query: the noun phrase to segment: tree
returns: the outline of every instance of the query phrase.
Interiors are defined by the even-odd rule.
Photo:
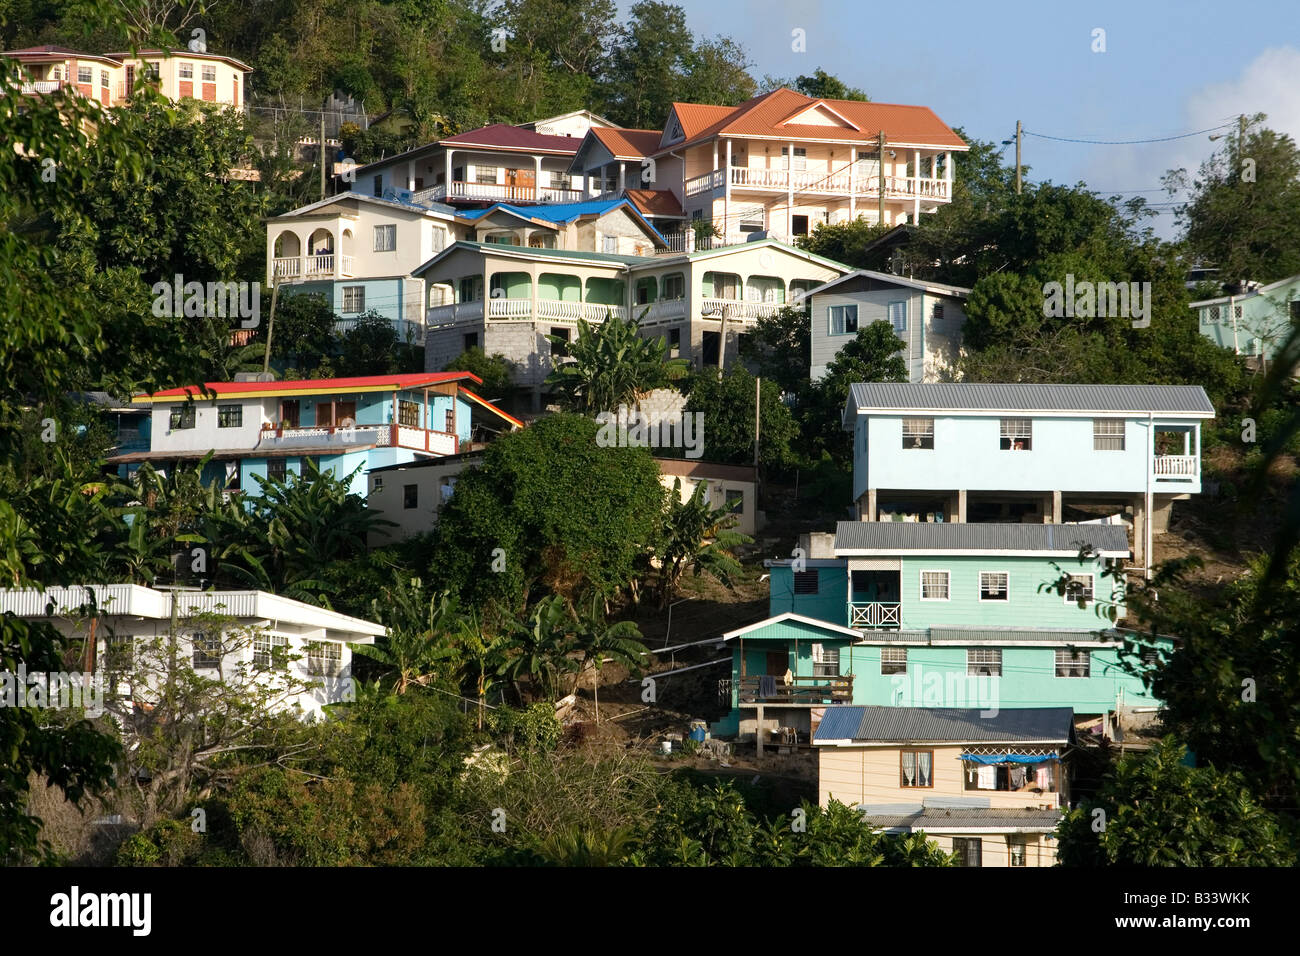
[[[473,346],[445,366],[443,371],[469,371],[483,380],[481,385],[474,387],[479,395],[487,400],[508,400],[514,393],[513,378],[513,364],[499,352],[488,357],[480,346]]]
[[[1197,260],[1218,266],[1220,279],[1230,282],[1250,280],[1266,283],[1300,273],[1300,241],[1291,225],[1300,215],[1300,151],[1292,137],[1261,126],[1266,116],[1256,113],[1247,123],[1244,139],[1237,130],[1226,134],[1223,144],[1200,168],[1194,180],[1183,169],[1169,171],[1163,179],[1171,194],[1183,189],[1190,189],[1188,202],[1177,210],[1189,251]]]
[[[339,374],[343,376],[362,376],[423,371],[423,350],[402,342],[391,321],[381,313],[372,309],[360,316],[344,335],[339,363]]]
[[[737,105],[751,98],[755,91],[755,82],[748,71],[751,64],[742,46],[729,37],[718,37],[712,40],[699,40],[685,58],[685,75],[682,79],[683,90],[689,90],[690,101],[722,105]]]
[[[571,597],[592,589],[610,598],[633,581],[654,539],[664,504],[658,469],[646,448],[600,446],[597,442],[599,427],[591,418],[561,413],[542,419],[526,429],[504,435],[487,448],[482,465],[463,474],[434,531],[430,577],[438,587],[452,590],[467,604],[479,606],[494,599],[513,611],[525,605],[529,597],[542,588]]]
[[[785,87],[807,96],[822,99],[831,99],[869,101],[870,97],[860,89],[849,86],[837,77],[818,67],[811,76],[800,75],[794,80],[766,76],[760,88],[765,92]]]
[[[282,288],[277,304],[272,335],[273,356],[279,359],[287,371],[296,369],[296,374],[289,377],[315,377],[314,373],[335,349],[335,322],[337,318],[329,302],[322,293],[292,293]],[[267,323],[263,323],[258,332],[258,340],[264,350]],[[264,292],[265,303],[262,312],[269,317],[269,293]]]
[[[752,538],[731,529],[736,520],[732,501],[713,508],[707,500],[708,484],[703,481],[698,482],[692,493],[684,502],[681,497],[681,478],[676,478],[668,500],[663,529],[655,554],[659,564],[658,591],[660,609],[666,609],[676,595],[683,575],[689,569],[695,577],[707,571],[728,587],[742,569],[732,552],[736,546],[752,543]]]
[[[400,696],[414,688],[427,686],[448,669],[448,659],[454,654],[447,641],[461,627],[461,613],[457,602],[446,591],[425,599],[417,578],[406,582],[399,579],[372,602],[372,618],[387,625],[387,633],[373,645],[357,645],[357,653],[378,663],[392,679],[392,692]]]
[[[884,264],[880,257],[869,254],[866,247],[896,227],[867,222],[865,218],[859,217],[836,223],[818,223],[810,235],[799,237],[797,242],[800,247],[817,255],[860,268],[874,268],[879,272]]]
[[[568,360],[555,367],[546,380],[569,409],[590,413],[605,411],[613,413],[621,406],[633,406],[643,394],[683,377],[689,366],[683,359],[667,359],[668,345],[663,337],[649,339],[639,335],[639,320],[624,320],[614,315],[612,309],[606,320],[594,328],[579,318],[576,340],[568,345]],[[549,336],[553,343],[564,342],[559,337]]]
[[[571,620],[562,596],[552,595],[537,602],[527,614],[513,621],[507,633],[507,655],[500,672],[512,681],[522,703],[521,678],[527,678],[535,695],[554,700],[560,696],[558,678],[561,673],[577,672],[579,664],[569,656],[570,643],[568,637]]]
[[[700,412],[703,416],[704,446],[710,461],[751,465],[754,460],[754,435],[756,379],[744,366],[737,365],[728,370],[720,381],[708,372],[694,380],[685,408],[688,413]],[[784,469],[794,464],[795,458],[791,446],[797,437],[797,429],[790,409],[781,401],[781,388],[776,382],[764,381],[759,389],[759,464],[766,469]]]
[[[801,405],[802,436],[806,442],[805,455],[814,460],[827,451],[835,461],[844,464],[851,459],[852,447],[851,437],[840,427],[851,384],[869,382],[904,382],[908,380],[907,365],[899,353],[906,344],[896,336],[890,322],[878,321],[860,329],[854,338],[845,344],[828,365],[825,376],[811,385],[806,402]]]
[[[581,613],[575,613],[575,622],[572,628],[572,652],[578,654],[578,665],[572,690],[576,691],[577,685],[583,674],[591,667],[602,672],[604,664],[612,662],[623,666],[633,675],[639,674],[643,668],[648,651],[641,642],[641,632],[632,621],[608,622],[599,594],[592,594],[584,605]]]
[[[808,388],[810,373],[810,314],[805,308],[798,306],[786,306],[773,315],[763,315],[757,321],[752,331],[740,337],[739,348],[740,357],[762,378],[774,382],[785,395],[798,396]]]
[[[649,0],[641,0],[630,8],[628,21],[623,26],[614,47],[605,92],[607,104],[602,113],[620,125],[631,128],[653,128],[663,123],[681,88],[680,81],[693,48],[691,34],[686,23],[685,12],[680,6]]]
[[[1066,866],[1171,866],[1194,867],[1251,866],[1295,866],[1296,852],[1279,820],[1261,806],[1239,773],[1220,771],[1211,766],[1193,768],[1182,763],[1186,748],[1168,737],[1147,754],[1123,757],[1103,782],[1095,798],[1068,812],[1060,827],[1059,860]]]

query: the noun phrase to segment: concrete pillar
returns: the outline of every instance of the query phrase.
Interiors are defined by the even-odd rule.
[[[1058,490],[1054,490],[1051,494],[1050,517],[1050,523],[1054,524],[1058,524],[1062,523],[1063,508],[1062,505],[1062,493]]]
[[[757,755],[762,756],[764,749],[764,729],[763,725],[764,719],[764,708],[763,704],[759,703],[756,709],[756,741]]]
[[[851,221],[856,218],[856,203],[857,173],[856,165],[857,161],[857,153],[856,146],[850,147],[849,190],[849,220]]]
[[[542,189],[541,177],[542,173],[542,157],[539,155],[534,157],[535,167],[534,190],[534,194],[533,198],[540,202],[542,198],[541,188]]]
[[[957,510],[956,521],[959,523],[967,523],[967,492],[964,488],[957,491]]]
[[[1134,538],[1134,555],[1136,566],[1147,567],[1147,559],[1145,546],[1147,517],[1145,506],[1145,495],[1134,496],[1132,504],[1134,520],[1133,524]]]
[[[867,490],[865,494],[865,514],[861,516],[863,521],[878,521],[877,490],[873,488]]]
[[[445,151],[444,167],[445,171],[445,188],[444,199],[450,199],[452,191],[453,163],[452,157],[453,150],[448,148]]]

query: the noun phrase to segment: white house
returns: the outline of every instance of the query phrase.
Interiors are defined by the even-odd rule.
[[[131,584],[100,584],[46,589],[0,590],[0,611],[28,620],[45,620],[67,636],[95,636],[95,647],[90,671],[122,693],[125,674],[138,673],[145,655],[175,634],[183,660],[199,674],[224,681],[255,680],[271,686],[277,673],[311,686],[307,691],[282,698],[276,708],[299,709],[303,716],[322,714],[324,706],[353,698],[350,644],[372,644],[385,626],[266,592],[254,590],[201,591],[182,589],[159,589]],[[150,694],[148,687],[130,686],[130,700],[148,705]],[[222,633],[211,632],[211,619],[204,614],[234,619]]]

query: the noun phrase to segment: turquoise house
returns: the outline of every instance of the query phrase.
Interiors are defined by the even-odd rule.
[[[1200,333],[1219,345],[1257,364],[1272,360],[1289,335],[1300,323],[1300,274],[1269,284],[1248,289],[1239,294],[1192,302],[1190,307],[1196,315]]]
[[[171,462],[199,460],[212,454],[203,476],[205,482],[218,480],[227,491],[257,494],[262,479],[303,473],[310,458],[322,472],[349,479],[352,493],[367,495],[366,473],[373,468],[456,454],[481,446],[494,434],[523,424],[467,388],[482,381],[470,372],[440,372],[293,381],[240,381],[180,387],[134,397],[133,403],[151,406],[150,450],[119,455],[109,461],[132,468],[147,460],[162,468]]]
[[[834,535],[811,535],[798,558],[770,562],[769,618],[723,635],[732,652],[731,672],[720,690],[730,698],[731,712],[711,728],[716,735],[766,738],[771,732],[804,743],[828,707],[844,704],[923,707],[977,707],[990,711],[1031,707],[1066,707],[1101,720],[1116,711],[1157,706],[1139,676],[1172,643],[1164,638],[1124,659],[1121,642],[1135,636],[1116,628],[1125,615],[1122,570],[1130,555],[1126,529],[1119,525],[969,524],[881,522],[840,522]]]

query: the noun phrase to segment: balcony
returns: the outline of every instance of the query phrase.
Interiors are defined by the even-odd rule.
[[[453,180],[449,190],[444,184],[412,193],[411,201],[416,203],[458,201],[559,203],[580,202],[585,196],[581,189],[476,183]]]
[[[647,326],[685,319],[687,315],[687,304],[685,299],[675,299],[671,300],[662,300],[648,304],[639,304],[632,307],[633,316],[638,318],[643,326]]]
[[[496,321],[543,321],[576,324],[580,318],[591,324],[602,323],[611,312],[620,319],[627,319],[628,309],[620,305],[539,299],[534,303],[532,299],[515,299],[496,297],[487,300],[487,318]],[[430,307],[426,316],[426,325],[430,328],[455,324],[461,322],[481,320],[484,316],[484,304],[482,300]]]
[[[335,256],[333,253],[300,257],[281,257],[272,259],[272,276],[276,279],[317,279],[352,278],[355,272],[354,257],[349,255]]]
[[[795,193],[841,197],[878,198],[880,194],[880,176],[860,175],[854,183],[847,169],[827,174],[819,171],[732,167],[730,171],[730,184],[733,191],[771,192],[790,192],[792,186]],[[951,185],[947,180],[926,177],[886,176],[884,180],[885,198],[899,200],[922,199],[949,202]],[[717,169],[685,181],[684,190],[686,197],[719,191],[727,184],[723,169]]]
[[[52,93],[57,91],[64,86],[73,86],[65,81],[57,80],[46,80],[44,81],[23,81],[21,89],[22,93],[27,94],[39,94]]]
[[[287,448],[286,442],[304,443],[305,439],[321,445],[339,445],[341,451],[348,446],[372,444],[383,447],[392,446],[427,452],[436,455],[450,455],[458,453],[458,437],[451,433],[402,425],[306,426],[279,428],[275,423],[267,422],[262,425],[260,440],[255,451],[264,451],[282,447]]]
[[[1194,455],[1156,455],[1153,462],[1153,474],[1157,479],[1178,481],[1180,480],[1193,481],[1199,476],[1199,457]]]
[[[901,604],[896,602],[851,602],[848,606],[850,627],[871,629],[878,628],[898,629],[901,625]]]
[[[702,317],[721,321],[721,313],[725,310],[727,323],[740,322],[744,324],[753,324],[760,318],[775,316],[785,307],[785,303],[709,298],[702,298],[700,313],[716,312],[720,314]]]
[[[737,683],[739,704],[783,704],[805,706],[817,706],[829,704],[851,704],[853,699],[853,675],[843,675],[835,677],[794,676],[790,685],[785,684],[782,676],[772,676],[765,696],[762,692],[764,679],[760,676],[740,677]]]

